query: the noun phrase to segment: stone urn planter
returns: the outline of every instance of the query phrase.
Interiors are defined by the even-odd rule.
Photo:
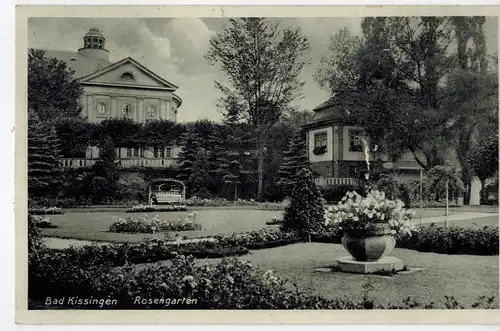
[[[356,261],[367,262],[372,262],[377,261],[381,258],[390,254],[395,247],[396,242],[389,228],[386,224],[377,224],[372,232],[362,236],[346,233],[342,238],[342,245],[352,256]]]

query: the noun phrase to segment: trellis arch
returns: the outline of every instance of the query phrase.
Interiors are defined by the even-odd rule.
[[[167,203],[182,202],[185,200],[186,190],[186,185],[181,181],[176,179],[168,178],[158,178],[150,181],[148,188],[148,196],[149,204],[153,205],[155,198],[157,203]]]

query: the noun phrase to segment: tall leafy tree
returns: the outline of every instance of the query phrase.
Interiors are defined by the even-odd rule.
[[[143,127],[141,123],[134,122],[132,119],[126,118],[109,118],[101,121],[94,131],[93,137],[93,141],[98,144],[109,138],[115,148],[131,148],[146,147],[140,145],[143,143],[141,136],[143,132]],[[121,152],[118,156],[118,160],[121,160]]]
[[[85,119],[79,116],[74,117],[64,117],[59,119],[55,124],[56,131],[61,144],[61,154],[65,157],[80,157],[84,154],[87,147],[91,144],[93,132],[97,126],[93,123],[90,123]]]
[[[486,180],[497,176],[498,181],[499,158],[498,160],[499,154],[498,148],[499,140],[498,129],[496,132],[490,131],[490,135],[482,139],[475,145],[470,157],[470,162],[473,172],[480,180],[482,185],[481,196],[481,201],[486,201],[487,197]]]
[[[83,93],[83,89],[73,78],[74,72],[67,67],[66,63],[55,58],[48,58],[44,50],[34,49],[30,49],[28,53],[28,109],[36,112],[41,121],[53,120],[62,116],[74,116],[80,113],[81,109],[78,103],[78,99]]]
[[[292,30],[287,28],[281,29],[278,24],[273,24],[263,18],[239,18],[230,20],[230,27],[219,33],[210,40],[210,45],[206,58],[212,65],[219,65],[229,80],[229,86],[220,81],[216,82],[216,87],[222,92],[223,96],[220,101],[220,105],[226,119],[233,121],[244,121],[251,124],[255,130],[258,165],[258,199],[262,199],[263,195],[264,165],[264,148],[268,131],[288,109],[288,105],[298,94],[303,84],[299,78],[299,74],[306,63],[305,54],[309,47],[307,40],[299,29]]]
[[[30,111],[28,114],[28,195],[36,199],[44,197],[56,197],[62,184],[62,171],[60,161],[60,151],[59,142],[54,128],[46,125],[41,121],[36,112]]]
[[[307,149],[305,135],[305,131],[301,131],[291,138],[289,142],[288,148],[283,154],[283,160],[279,170],[280,179],[279,184],[287,196],[290,196],[297,181],[298,177],[298,173],[301,169],[309,167],[309,161],[306,153]]]
[[[492,123],[498,123],[498,74],[496,66],[492,67],[488,66],[483,27],[485,21],[485,17],[455,17],[452,21],[454,26],[457,43],[457,67],[449,76],[444,92],[443,108],[449,120],[448,134],[449,140],[454,147],[461,169],[461,178],[466,188],[464,199],[465,204],[469,204],[472,177],[474,173],[473,164],[470,162],[474,144],[480,138],[481,132],[487,131]]]
[[[153,120],[145,123],[141,134],[140,135],[141,145],[146,147],[153,148],[163,148],[173,146],[181,140],[179,138],[182,134],[183,129],[182,126],[170,120],[159,119],[157,120]]]

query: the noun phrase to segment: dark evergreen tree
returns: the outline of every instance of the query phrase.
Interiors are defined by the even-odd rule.
[[[43,197],[50,198],[56,197],[62,184],[62,171],[60,161],[60,148],[55,129],[44,124],[35,112],[30,110],[28,120],[28,195],[36,200]]]
[[[279,170],[279,174],[280,178],[279,183],[286,196],[290,196],[297,181],[298,172],[302,169],[309,167],[309,161],[306,153],[307,149],[305,135],[305,131],[300,131],[290,139],[288,149],[283,152],[283,160]]]
[[[207,198],[209,195],[209,187],[212,179],[209,172],[209,167],[206,156],[206,151],[201,147],[196,154],[196,158],[192,164],[191,169],[191,173],[188,179],[188,186],[190,189],[192,195],[203,198]]]
[[[107,203],[119,198],[119,172],[115,162],[116,158],[116,149],[111,138],[105,136],[99,146],[100,154],[100,158],[91,168],[89,175],[85,178],[84,185],[84,190],[88,198],[95,204]]]
[[[299,173],[297,182],[293,190],[290,203],[285,210],[282,229],[286,231],[293,231],[304,238],[312,234],[322,232],[324,221],[324,208],[321,194],[314,182],[312,172],[309,168],[304,168]]]
[[[197,153],[200,147],[200,143],[198,137],[196,133],[192,127],[188,127],[184,134],[182,136],[180,145],[181,149],[178,156],[179,170],[177,177],[178,179],[183,181],[187,184],[188,192],[190,192],[192,188],[189,185],[189,180],[191,176],[193,166],[195,162],[197,157]]]
[[[234,190],[234,201],[238,200],[238,185],[241,184],[240,175],[241,177],[241,169],[240,156],[237,151],[232,151],[228,153],[227,163],[224,167],[225,173],[222,179],[223,183],[227,185]]]
[[[209,165],[209,170],[212,180],[210,189],[211,193],[220,194],[224,185],[223,178],[227,172],[228,166],[228,157],[230,152],[231,138],[229,135],[229,127],[222,125],[216,125],[209,137],[210,141],[210,149],[207,156],[207,161]]]

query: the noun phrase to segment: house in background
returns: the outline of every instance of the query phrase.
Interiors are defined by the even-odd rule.
[[[344,109],[332,98],[315,108],[313,118],[304,127],[307,132],[307,152],[311,167],[315,175],[316,184],[322,187],[345,185],[360,186],[366,173],[377,173],[389,170],[391,168],[396,168],[401,175],[410,180],[419,178],[422,169],[416,161],[411,153],[405,155],[392,165],[387,156],[381,156],[377,163],[373,152],[366,156],[364,138],[370,147],[369,139],[363,133],[363,128],[356,125],[355,119],[350,117],[348,111]],[[367,157],[370,164],[368,168]]]
[[[83,47],[76,52],[46,50],[46,56],[56,58],[66,63],[68,67],[75,71],[74,78],[82,85],[84,92],[80,99],[80,103],[83,109],[81,115],[87,118],[89,122],[99,122],[108,118],[126,117],[142,124],[157,119],[177,120],[177,112],[182,103],[181,98],[174,93],[179,87],[161,77],[133,59],[128,57],[114,63],[110,62],[109,52],[105,47],[105,38],[97,28],[91,28],[83,37]],[[151,150],[132,148],[117,149],[117,154],[121,159],[121,166],[126,167],[142,166],[147,167],[167,167],[174,166],[180,148],[173,146],[160,150]],[[68,158],[63,160],[63,166],[74,168],[91,166],[99,157],[99,151],[97,147],[89,147],[84,155],[79,158]]]

